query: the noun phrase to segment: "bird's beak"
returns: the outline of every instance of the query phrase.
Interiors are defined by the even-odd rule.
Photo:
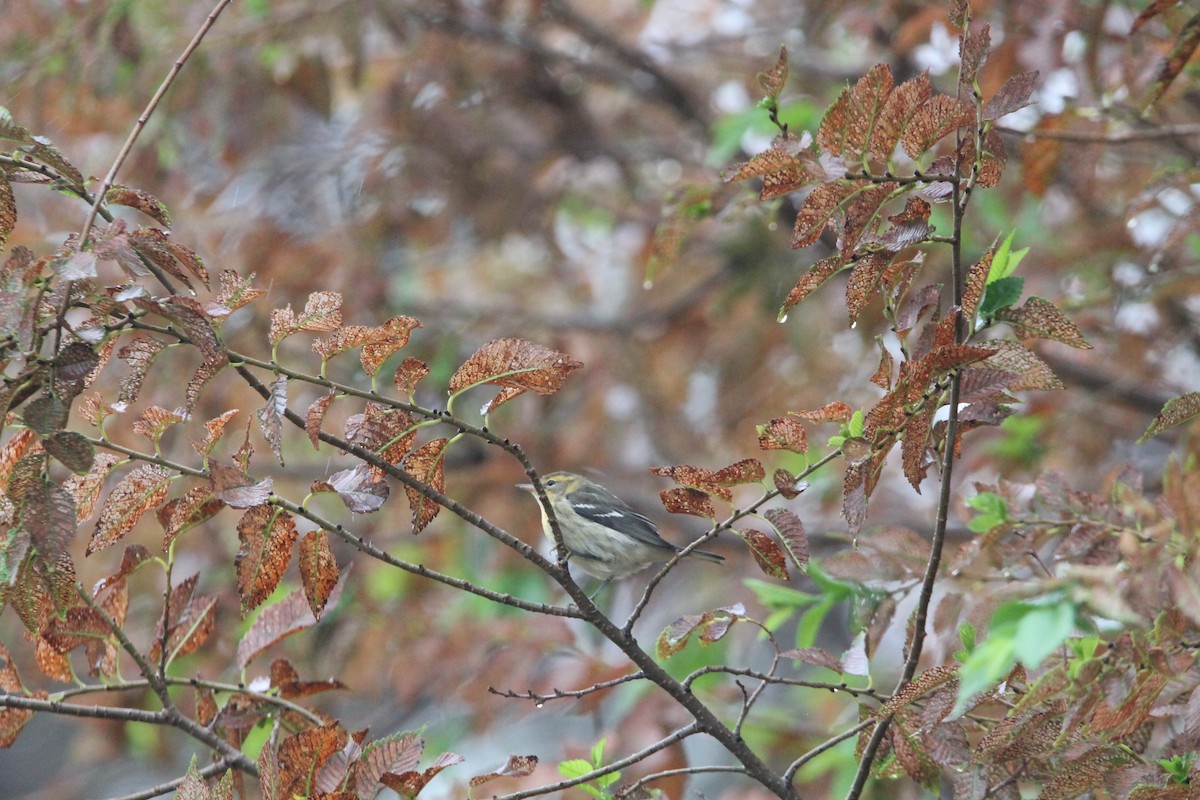
[[[515,487],[516,488],[532,492],[536,490],[533,485],[529,483],[522,483],[520,484],[516,484]]]

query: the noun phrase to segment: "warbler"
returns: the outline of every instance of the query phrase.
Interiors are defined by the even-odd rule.
[[[564,544],[570,555],[581,569],[607,583],[633,574],[652,564],[667,561],[680,551],[678,547],[663,539],[652,521],[635,510],[603,486],[576,474],[560,471],[544,476],[542,484],[558,521]],[[721,555],[699,550],[692,550],[688,554],[717,564],[725,560]],[[546,509],[542,507],[542,524],[546,536],[553,540],[552,531]],[[533,484],[517,484],[520,488],[536,494]]]

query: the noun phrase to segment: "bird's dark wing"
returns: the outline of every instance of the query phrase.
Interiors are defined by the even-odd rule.
[[[630,536],[648,545],[674,552],[676,548],[659,535],[657,528],[651,520],[633,509],[617,497],[601,487],[583,487],[569,494],[567,500],[578,514],[586,519]]]

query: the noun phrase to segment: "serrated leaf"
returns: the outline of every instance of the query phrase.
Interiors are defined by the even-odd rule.
[[[787,553],[802,574],[806,574],[808,569],[809,553],[808,539],[802,521],[794,512],[786,509],[770,509],[763,514],[774,528]]]
[[[917,160],[938,142],[959,128],[973,124],[974,120],[974,111],[971,106],[947,95],[938,94],[934,96],[914,113],[902,134],[901,143],[905,151],[913,160]]]
[[[301,540],[298,550],[298,566],[305,595],[315,618],[319,620],[339,578],[339,570],[329,545],[328,534],[322,530],[309,531]]]
[[[137,468],[122,479],[106,499],[101,511],[97,525],[85,553],[90,555],[111,545],[128,533],[134,527],[144,514],[160,505],[165,500],[170,485],[174,477],[174,473],[156,464],[146,464]]]
[[[206,434],[203,440],[199,442],[193,442],[193,449],[199,454],[206,457],[210,455],[213,449],[222,436],[226,427],[233,417],[238,413],[238,409],[229,409],[217,417],[209,420],[204,423]]]
[[[1031,95],[1039,74],[1039,70],[1032,70],[1011,75],[997,92],[988,100],[983,113],[984,120],[994,120],[1032,104]]]
[[[80,475],[87,474],[91,468],[95,457],[95,450],[91,442],[79,433],[72,431],[60,431],[45,439],[42,443],[48,454],[56,459],[75,474]]]
[[[6,244],[9,236],[15,227],[17,220],[17,207],[14,194],[8,180],[0,179],[0,250]]]
[[[835,274],[849,265],[838,255],[833,255],[822,260],[813,265],[800,279],[787,296],[778,314],[778,320],[783,323],[791,310],[818,287]]]
[[[774,539],[766,534],[753,529],[738,530],[734,528],[733,532],[741,538],[748,545],[753,556],[760,569],[769,576],[785,581],[789,578],[784,551]]]
[[[456,394],[476,385],[491,384],[503,387],[500,393],[484,404],[481,413],[486,414],[511,399],[529,390],[544,396],[556,393],[570,373],[582,367],[582,363],[561,352],[519,338],[502,338],[487,343],[458,368],[449,381],[449,393]]]
[[[331,391],[315,400],[309,407],[306,414],[306,432],[310,441],[315,449],[319,448],[321,428],[322,423],[329,406],[335,397],[335,393]]]
[[[1076,348],[1091,349],[1076,325],[1048,300],[1037,296],[1030,296],[1020,308],[1012,309],[999,309],[994,318],[1007,322],[1023,333],[1064,343]]]
[[[239,643],[237,649],[237,666],[240,671],[267,647],[288,636],[315,625],[317,621],[308,605],[302,589],[298,588],[276,603],[270,604],[261,611]],[[350,570],[346,569],[326,604],[326,610],[337,603]]]
[[[1200,414],[1200,392],[1192,392],[1168,400],[1138,441],[1143,442],[1169,428],[1185,423]]]
[[[1046,363],[1019,342],[1000,340],[988,341],[989,346],[998,348],[997,352],[986,359],[985,364],[1013,373],[1016,377],[1008,388],[1012,391],[1037,390],[1056,390],[1064,388],[1063,384]]]
[[[231,270],[223,270],[219,276],[219,290],[215,298],[216,302],[233,311],[243,307],[261,296],[265,295],[265,291],[254,287],[251,282],[255,278],[253,274],[247,278],[243,278]]]
[[[819,185],[808,194],[796,216],[791,243],[792,249],[798,249],[812,244],[818,240],[826,228],[832,226],[836,215],[842,204],[856,192],[866,186],[861,182],[837,181]]]
[[[808,448],[805,428],[799,421],[792,417],[779,417],[771,420],[765,424],[757,426],[758,441],[760,449],[769,450],[782,449],[798,453],[805,453]]]
[[[712,519],[716,517],[716,510],[711,498],[708,494],[699,490],[685,487],[679,487],[660,491],[660,499],[665,508],[669,513],[678,514],[687,514]]]
[[[812,152],[801,148],[794,136],[789,134],[776,137],[769,148],[743,163],[736,165],[725,172],[722,178],[727,182],[748,179],[761,176],[764,180],[759,196],[762,201],[782,196],[817,181],[824,180],[826,175]]]
[[[265,504],[249,508],[239,521],[237,527],[241,547],[235,559],[237,574],[237,585],[243,615],[260,605],[276,588],[291,559],[291,552],[297,533],[293,518],[286,512]]]
[[[406,357],[397,368],[393,377],[393,386],[410,398],[414,395],[418,382],[429,374],[429,368],[424,362],[413,357]]]
[[[469,786],[474,787],[502,777],[524,777],[530,775],[537,767],[539,760],[536,755],[509,755],[504,765],[493,771],[472,777],[469,782]]]
[[[825,115],[818,130],[817,140],[822,149],[828,153],[840,156],[849,162],[861,162],[867,154],[879,117],[894,86],[894,80],[890,67],[884,63],[873,67],[849,90],[844,90]]]
[[[433,440],[411,452],[403,461],[403,469],[416,480],[438,492],[445,493],[444,452],[449,440],[442,437]],[[405,486],[411,510],[414,534],[420,533],[440,512],[440,505],[414,488]]]
[[[769,69],[756,75],[759,84],[767,97],[776,100],[786,82],[788,72],[788,57],[786,47],[781,46],[777,62]]]
[[[105,194],[105,203],[127,206],[136,209],[149,216],[164,227],[171,228],[171,219],[166,206],[149,192],[120,185],[115,183]]]
[[[903,132],[916,112],[928,101],[932,94],[932,86],[927,72],[923,72],[896,87],[888,96],[883,106],[870,142],[869,152],[872,157],[885,163],[890,161]]]
[[[288,378],[280,374],[270,385],[270,394],[265,404],[256,414],[260,422],[262,432],[278,462],[281,466],[285,463],[282,454],[282,429],[284,417],[287,409],[287,396]]]

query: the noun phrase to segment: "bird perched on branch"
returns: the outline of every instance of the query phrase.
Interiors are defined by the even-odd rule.
[[[559,525],[565,547],[576,565],[588,573],[604,581],[601,588],[611,580],[627,577],[652,564],[667,561],[681,550],[661,537],[655,524],[604,487],[579,475],[567,472],[556,472],[545,476],[541,482]],[[700,550],[692,550],[687,555],[715,563],[723,562],[723,556]],[[553,535],[546,507],[541,507],[543,532],[553,542]],[[533,484],[519,484],[518,488],[527,490],[537,496]]]

